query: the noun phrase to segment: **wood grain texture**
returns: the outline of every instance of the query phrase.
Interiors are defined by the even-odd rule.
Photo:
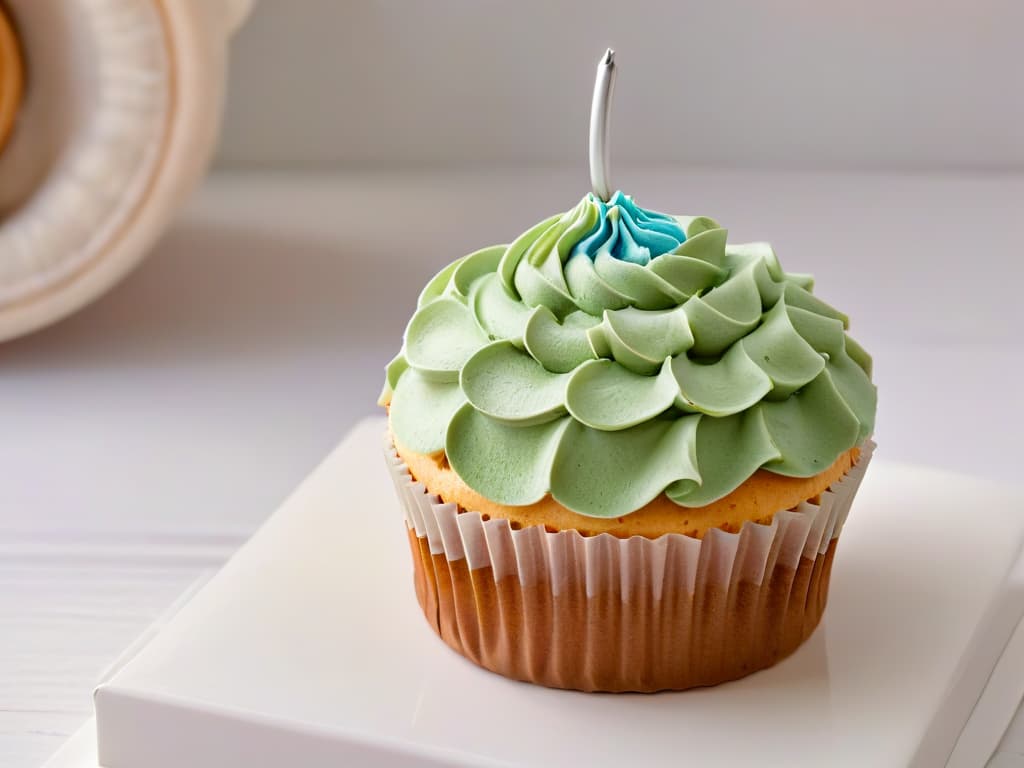
[[[220,565],[240,541],[218,536],[170,537],[63,536],[59,534],[19,535],[0,533],[0,766],[37,766],[51,754],[92,714],[91,692],[107,668],[191,584]]]

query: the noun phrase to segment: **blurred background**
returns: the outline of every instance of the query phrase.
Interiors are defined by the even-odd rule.
[[[594,65],[606,46],[615,47],[620,65],[613,120],[614,160],[618,169],[665,164],[727,168],[1002,172],[1024,169],[1024,102],[1020,52],[1024,6],[1014,0],[784,0],[681,3],[669,0],[569,2],[474,0],[414,3],[397,0],[300,0],[290,3],[267,0],[259,4],[232,49],[233,77],[218,165],[225,168],[388,169],[558,165],[585,171],[587,126]]]
[[[1018,0],[728,0],[713,3],[523,1],[261,0],[232,42],[222,136],[211,173],[143,263],[101,299],[52,327],[0,346],[0,688],[0,765],[36,765],[91,713],[90,691],[100,671],[188,585],[223,562],[359,419],[374,414],[385,363],[395,354],[419,289],[430,275],[465,252],[511,239],[542,218],[573,206],[589,189],[586,142],[595,63],[608,45],[616,49],[619,68],[611,128],[612,181],[648,208],[713,216],[729,227],[732,241],[770,239],[787,270],[815,273],[818,293],[853,317],[852,333],[877,358],[879,459],[928,464],[1002,481],[1017,474],[1024,366],[1016,309],[1024,276],[1024,93],[1020,44],[1024,7]]]

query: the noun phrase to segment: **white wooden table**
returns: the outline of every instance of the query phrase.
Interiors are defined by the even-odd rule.
[[[485,244],[509,240],[543,216],[572,206],[586,190],[586,172],[520,170],[416,175],[372,174],[345,176],[224,175],[211,179],[144,265],[106,298],[57,327],[0,349],[0,766],[38,766],[91,713],[91,687],[106,665],[189,584],[224,560],[360,416],[374,411],[383,365],[393,355],[421,284],[444,263]],[[874,354],[881,395],[877,436],[881,455],[1014,482],[1018,473],[1017,447],[1024,422],[1024,346],[1017,314],[1024,277],[1024,177],[906,177],[860,174],[782,174],[638,169],[620,176],[625,189],[650,208],[716,216],[736,240],[771,239],[787,270],[815,272],[820,294],[853,316],[853,334]]]

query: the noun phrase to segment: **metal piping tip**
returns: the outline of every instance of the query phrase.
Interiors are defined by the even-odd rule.
[[[609,135],[610,112],[616,72],[614,49],[608,48],[598,64],[595,81],[591,112],[589,143],[589,158],[591,182],[594,195],[606,202],[611,198],[613,190],[610,180]]]

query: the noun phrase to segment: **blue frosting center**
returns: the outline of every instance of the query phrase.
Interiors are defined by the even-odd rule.
[[[658,256],[672,251],[685,241],[687,236],[676,219],[666,214],[641,208],[631,198],[617,190],[607,203],[591,195],[591,199],[599,206],[600,214],[598,222],[585,238],[576,244],[570,254],[570,258],[582,254],[594,260],[599,253],[605,252],[615,259],[640,265],[645,265]]]

